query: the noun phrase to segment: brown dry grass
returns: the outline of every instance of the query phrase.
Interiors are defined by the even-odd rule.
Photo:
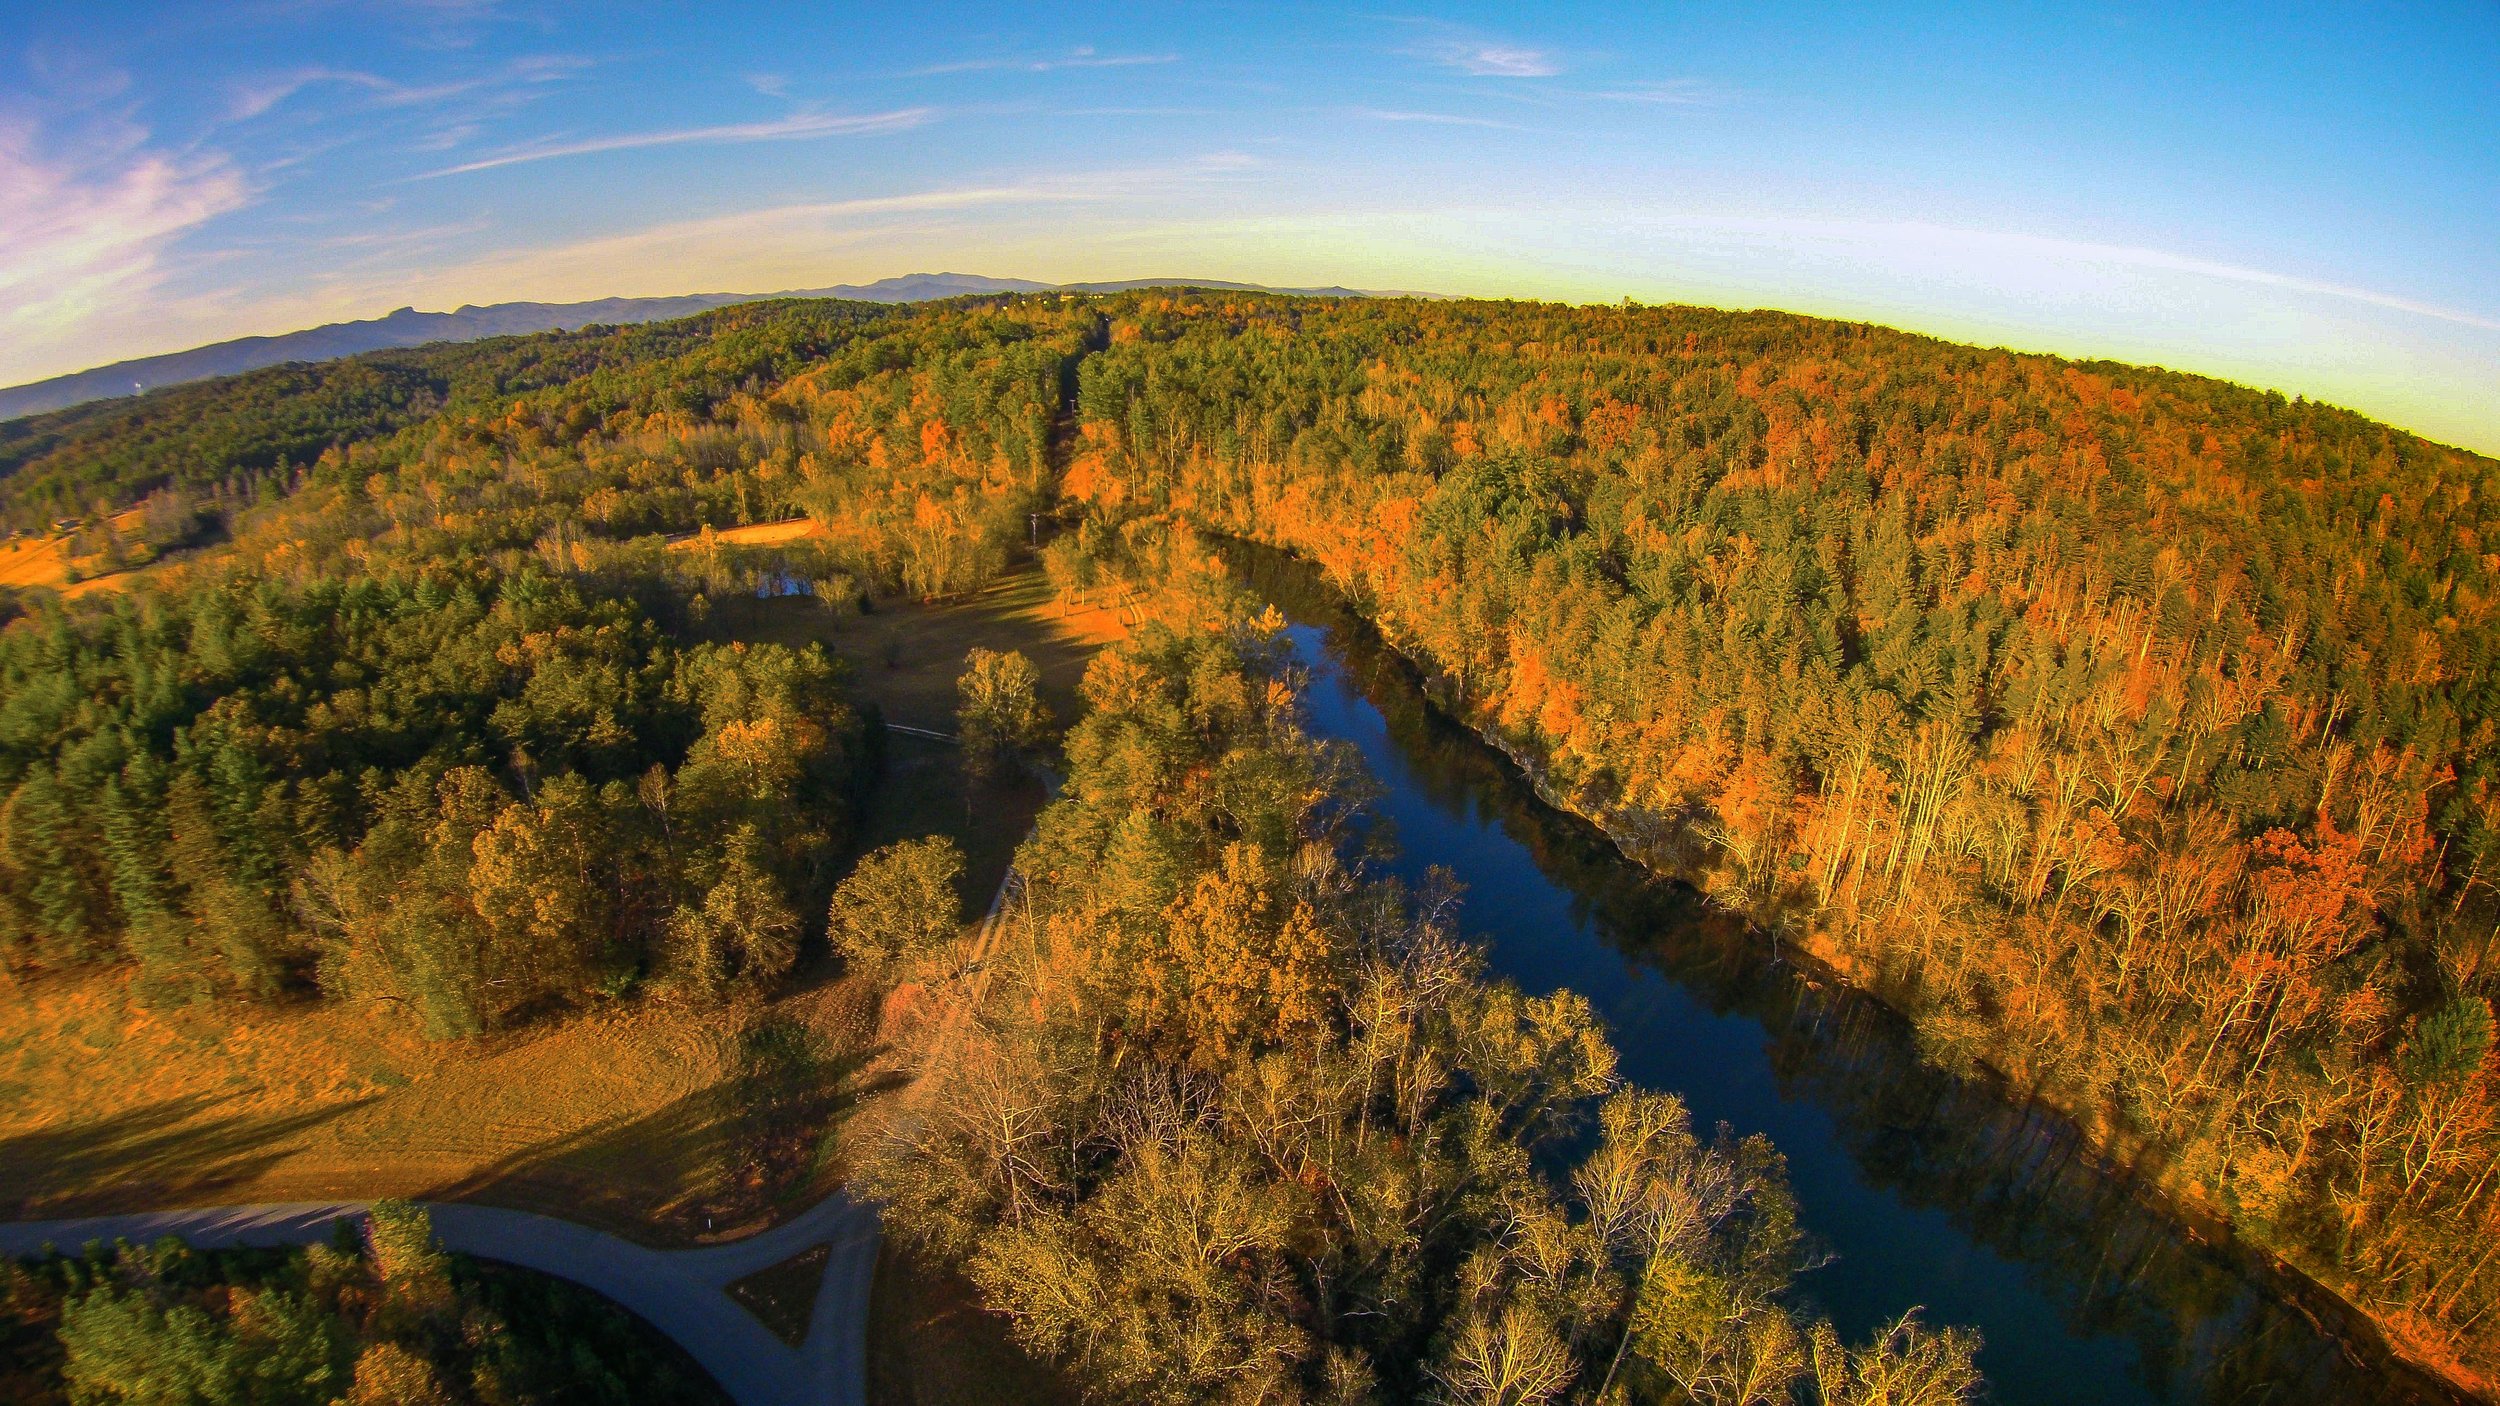
[[[101,558],[71,556],[69,535],[30,535],[11,542],[0,542],[0,586],[23,588],[50,588],[71,599],[94,592],[124,590],[135,573],[125,571],[101,575],[86,574],[84,579],[73,582],[70,578],[74,567],[83,574],[95,572]],[[137,533],[144,512],[133,508],[113,517],[114,528],[126,535]]]
[[[708,1214],[722,1235],[771,1211],[752,1197],[738,1041],[748,1022],[769,1017],[802,1021],[832,1048],[866,1053],[873,1035],[867,993],[835,982],[740,1011],[690,1010],[650,1004],[584,1015],[510,1035],[468,1043],[429,1043],[387,1008],[326,1004],[246,1011],[224,1004],[152,1012],[133,1001],[125,978],[107,973],[49,980],[0,994],[0,1203],[19,1216],[144,1207],[399,1195],[471,1198],[587,1219],[663,1243],[702,1239]]]
[[[556,1212],[666,1244],[724,1236],[770,1217],[775,1189],[800,1206],[840,1174],[839,1144],[800,1187],[783,1185],[756,1163],[739,1062],[740,1032],[761,1018],[799,1019],[849,1058],[835,1064],[851,1095],[872,1093],[884,1073],[869,1063],[877,1024],[865,990],[819,982],[767,1004],[728,1012],[631,1003],[468,1044],[427,1043],[391,1007],[309,1003],[273,1009],[217,1004],[154,1012],[133,1001],[123,975],[88,974],[0,988],[0,1214],[39,1215],[275,1200],[412,1196],[474,1199]],[[743,639],[821,640],[860,661],[854,685],[895,721],[949,729],[963,653],[973,646],[1022,649],[1040,665],[1053,706],[1070,717],[1084,664],[1117,626],[1106,611],[1061,613],[1030,570],[967,602],[843,617],[808,598],[724,602],[713,627]],[[967,850],[966,917],[978,918],[1043,797],[1037,784],[1005,783],[968,802],[949,749],[899,738],[863,823],[862,848],[909,836],[947,832]],[[890,666],[877,650],[891,629],[903,640]]]
[[[671,550],[695,550],[711,543],[734,546],[768,546],[827,535],[823,526],[812,519],[802,517],[773,522],[720,529],[707,528],[700,532],[671,540],[668,545]]]

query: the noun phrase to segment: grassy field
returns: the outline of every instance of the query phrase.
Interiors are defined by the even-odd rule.
[[[971,647],[1021,651],[1037,665],[1046,700],[1062,724],[1076,717],[1077,686],[1094,651],[1127,633],[1115,613],[1100,606],[1064,607],[1055,601],[1040,571],[1027,566],[971,597],[927,605],[881,604],[869,612],[831,608],[812,597],[728,598],[712,601],[711,631],[751,642],[820,643],[859,665],[853,685],[892,722],[951,733],[957,700],[956,683]]]
[[[723,1011],[631,1003],[473,1042],[430,1043],[386,1007],[309,1003],[275,1009],[219,1004],[152,1012],[131,1000],[125,977],[102,973],[0,987],[0,1215],[31,1216],[278,1200],[378,1197],[469,1199],[565,1215],[656,1245],[698,1243],[761,1227],[783,1206],[804,1206],[839,1182],[851,1113],[894,1082],[878,1058],[880,1014],[871,991],[820,973],[778,999]],[[1074,717],[1077,683],[1094,651],[1121,632],[1109,611],[1061,611],[1030,569],[965,602],[838,613],[807,597],[718,601],[708,630],[748,642],[821,643],[854,662],[853,690],[892,722],[951,732],[957,679],[969,648],[1019,649],[1036,662],[1056,716]],[[1066,1401],[1075,1393],[1017,1352],[960,1281],[880,1266],[873,1351],[889,1384],[881,1402]],[[1032,776],[1002,780],[969,797],[951,746],[895,734],[862,822],[859,849],[938,832],[966,849],[965,919],[977,921],[1046,795]],[[815,1092],[793,1102],[790,1070],[759,1074],[754,1051],[793,1043],[756,1038],[768,1028],[799,1031],[811,1060],[796,1077]]]
[[[969,599],[926,606],[886,606],[871,612],[832,609],[812,597],[730,598],[714,602],[709,629],[728,638],[795,645],[817,642],[854,664],[851,688],[890,722],[941,732],[953,731],[957,680],[972,647],[1021,651],[1037,665],[1045,699],[1062,725],[1074,719],[1080,705],[1077,690],[1086,664],[1100,647],[1124,634],[1114,613],[1100,608],[1062,609],[1052,598],[1039,570],[1026,569]],[[1046,796],[1033,776],[1004,778],[968,791],[951,746],[895,732],[890,734],[886,767],[867,806],[861,848],[932,834],[950,834],[967,853],[962,888],[967,921],[978,919],[1005,873],[1014,851]]]
[[[117,591],[129,585],[133,572],[101,573],[101,556],[72,557],[71,548],[73,535],[30,535],[0,544],[0,586],[50,588],[71,599],[96,591]],[[114,527],[126,535],[137,533],[143,513],[135,509],[114,516]],[[82,578],[72,582],[73,571]]]
[[[473,1198],[587,1217],[655,1243],[701,1238],[770,1215],[749,1156],[760,1097],[742,1051],[747,1032],[763,1021],[796,1021],[821,1050],[835,1103],[875,1090],[876,1013],[867,994],[820,977],[772,1003],[728,1012],[633,1004],[460,1045],[428,1043],[386,1008],[307,1004],[274,1009],[217,1004],[157,1013],[130,1000],[123,978],[106,973],[0,988],[0,1214],[70,1213],[250,1200],[407,1195]],[[853,686],[892,719],[943,730],[951,726],[954,679],[969,647],[1024,649],[1041,667],[1055,707],[1070,709],[1086,657],[1110,633],[1105,620],[1057,616],[1036,573],[1026,573],[970,602],[839,616],[807,597],[725,602],[713,627],[749,640],[822,641],[858,661]],[[1004,782],[967,802],[951,748],[899,737],[863,820],[862,848],[928,832],[954,835],[972,859],[964,886],[967,921],[980,916],[1043,795],[1032,780]]]
[[[757,1084],[748,1033],[771,1021],[796,1025],[822,1054],[834,1121],[875,1084],[873,997],[841,982],[818,982],[771,1003],[726,1011],[633,1006],[476,1042],[424,1042],[403,1021],[370,1007],[307,1005],[272,1011],[213,1004],[157,1013],[135,1005],[119,977],[89,976],[24,986],[0,999],[0,1213],[21,1216],[237,1202],[393,1195],[488,1201],[594,1221],[650,1243],[689,1243],[756,1224],[774,1213],[774,1191],[804,1205],[812,1188],[753,1165],[752,1147],[784,1109]]]

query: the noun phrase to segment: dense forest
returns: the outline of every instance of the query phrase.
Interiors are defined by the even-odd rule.
[[[1693,1293],[1766,1306],[1761,1352],[1803,1379],[1850,1357],[1780,1305],[1776,1165],[1608,1082],[1595,1033],[1479,979],[1443,900],[1367,880],[1346,825],[1361,782],[1295,732],[1288,680],[1233,609],[1190,596],[1193,529],[1247,536],[1316,559],[1458,714],[1626,847],[1901,1009],[1938,1062],[1989,1068],[2381,1319],[2409,1352],[2470,1378],[2500,1374],[2499,701],[2500,467],[2329,408],[2166,372],[1980,350],[1774,313],[1150,293],[966,300],[905,310],[802,302],[264,371],[0,427],[0,513],[21,527],[168,498],[221,531],[118,596],[16,599],[0,651],[0,953],[12,974],[125,962],[160,999],[378,997],[453,1037],[575,1002],[772,981],[825,926],[875,728],[844,695],[844,660],[707,638],[709,601],[788,577],[831,599],[950,596],[989,581],[1052,514],[1044,562],[1063,593],[1123,604],[1147,641],[1097,666],[1062,801],[1025,855],[1038,955],[1009,974],[1018,1011],[948,1057],[1030,1078],[1032,1147],[998,1148],[932,1113],[914,1166],[887,1174],[899,1223],[965,1264],[1028,1331],[1129,1394],[1371,1384],[1392,1397],[1454,1388],[1460,1344],[1589,1383],[1682,1360],[1638,1329],[1654,1264],[1608,1239],[1564,1144],[1756,1207],[1692,1251]],[[1178,1257],[1149,1218],[1165,1196],[1222,1202],[1248,1238]],[[662,539],[804,515],[820,530],[772,550]],[[903,971],[910,941],[836,930],[834,945]],[[920,853],[864,873],[922,891],[945,857]],[[1893,1348],[1950,1367],[1954,1339],[1909,1327]]]
[[[299,1249],[193,1251],[171,1237],[153,1245],[90,1245],[81,1253],[25,1262],[0,1260],[0,1392],[19,1406],[130,1406],[182,1403],[186,1406],[485,1406],[717,1406],[723,1399],[695,1363],[625,1311],[586,1290],[524,1271],[486,1265],[441,1251],[424,1211],[403,1202],[377,1203],[361,1230],[344,1221],[336,1243]]]
[[[1673,1095],[1617,1086],[1613,1053],[1580,995],[1532,996],[1482,978],[1480,955],[1458,938],[1455,886],[1415,894],[1365,875],[1357,833],[1364,783],[1342,751],[1303,736],[1276,628],[1217,607],[1183,630],[1157,623],[1092,665],[1084,684],[1088,713],[1068,739],[1068,785],[1018,859],[1026,908],[977,1023],[930,1033],[931,1093],[870,1175],[894,1229],[961,1263],[1031,1345],[1065,1357],[1106,1398],[1161,1402],[1442,1400],[1478,1404],[1611,1399],[1951,1406],[1976,1387],[1970,1335],[1906,1320],[1856,1348],[1786,1304],[1788,1278],[1807,1258],[1778,1154],[1762,1140],[1699,1136]],[[892,941],[885,969],[895,979],[940,979],[952,946]]]
[[[2493,1124],[2492,992],[2500,985],[2500,692],[2498,466],[2326,408],[2169,373],[1971,350],[1885,331],[1768,314],[1517,306],[1168,300],[1131,310],[1083,371],[1081,443],[1064,488],[1105,515],[1172,512],[1313,556],[1431,676],[1448,706],[1511,748],[1558,800],[1595,818],[1635,854],[1800,944],[1909,1012],[1940,1060],[1987,1063],[2069,1110],[2113,1145],[2392,1321],[2417,1351],[2490,1369],[2500,1352],[2500,1131]]]
[[[236,377],[197,415],[198,387],[37,420],[25,441],[55,446],[0,483],[12,511],[47,512],[66,483],[185,498],[230,518],[231,543],[181,563],[164,587],[70,605],[35,597],[0,641],[0,946],[15,972],[128,960],[155,999],[302,994],[404,1002],[434,1034],[461,1035],[647,986],[714,995],[785,973],[823,908],[875,738],[843,695],[842,664],[819,653],[689,640],[712,594],[794,568],[825,594],[960,592],[997,573],[1044,489],[1047,425],[1088,318],[983,311],[879,322],[860,309],[819,303],[597,335],[554,334]],[[659,534],[782,517],[816,512],[830,535],[751,563],[726,550],[664,553]],[[432,366],[451,393],[405,429],[329,392],[405,361]],[[293,469],[254,427],[299,419],[337,437]]]

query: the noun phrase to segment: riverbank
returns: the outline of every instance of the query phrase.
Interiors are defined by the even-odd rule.
[[[2146,1168],[2116,1159],[2062,1111],[1987,1068],[1948,1073],[1919,1059],[1911,1023],[1827,962],[1721,913],[1727,950],[1690,965],[1745,966],[1759,993],[1720,994],[1713,1001],[1742,1003],[1784,1043],[1783,1021],[1802,1031],[1798,1044],[1816,1045],[1825,1026],[1853,1027],[1859,1049],[1782,1051],[1786,1078],[1821,1085],[1837,1103],[1886,1103],[1853,1138],[1860,1175],[1895,1178],[1895,1198],[1943,1205],[1994,1247],[2032,1263],[2043,1277],[2075,1280],[2061,1315],[2102,1322],[2101,1330],[2177,1339],[2143,1345],[2148,1360],[2170,1355],[2186,1365],[2218,1331],[2252,1358],[2231,1368],[2260,1382],[2315,1356],[2292,1338],[2312,1337],[2351,1371],[2324,1364],[2300,1369],[2322,1374],[2312,1390],[2274,1399],[2375,1399],[2450,1402],[2470,1399],[2458,1386],[2403,1358],[2373,1320],[2297,1268],[2238,1239],[2218,1218],[2165,1190]],[[1583,832],[1627,870],[1677,883],[1693,898],[1689,874],[1662,873],[1649,852],[1554,786],[1531,758],[1466,719],[1309,565],[1295,560],[1291,570],[1326,593],[1336,612],[1401,673],[1403,689],[1452,733],[1460,733],[1546,814]],[[2234,1281],[2274,1307],[2219,1311],[2204,1302]],[[2134,1303],[2148,1292],[2139,1280],[2177,1278],[2165,1305]],[[1849,1068],[1793,1073],[1819,1058]],[[2244,1400],[2232,1393],[2161,1399]],[[2224,1322],[2231,1312],[2253,1317],[2244,1325]],[[1275,548],[1246,549],[1281,562]],[[1843,1106],[1834,1115],[1847,1122],[1857,1111]]]

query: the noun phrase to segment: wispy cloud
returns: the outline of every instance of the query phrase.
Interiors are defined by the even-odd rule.
[[[1724,100],[1723,92],[1704,80],[1689,78],[1641,81],[1613,88],[1587,91],[1584,96],[1605,101],[1665,105],[1712,105]]]
[[[1915,271],[1922,277],[1940,269],[1953,277],[2014,290],[2036,301],[2044,296],[2097,297],[2103,285],[2093,279],[2123,273],[2168,274],[2287,291],[2500,333],[2500,316],[2348,284],[2198,257],[2163,249],[1922,222],[1799,217],[1657,214],[1637,215],[1611,211],[1607,218],[1618,228],[1648,227],[1689,236],[1733,240],[1758,249],[1811,249],[1835,252],[1855,267]]]
[[[1387,122],[1470,127],[1513,131],[1524,130],[1520,125],[1487,118],[1434,112],[1367,108],[1353,108],[1349,114],[1362,119]]]
[[[1040,228],[1063,229],[1081,221],[1072,209],[1088,206],[1085,223],[1147,208],[1208,206],[1211,193],[1237,188],[1265,165],[1255,156],[1223,149],[1176,162],[1098,169],[731,211],[568,242],[499,249],[459,264],[414,266],[398,281],[372,274],[350,306],[393,306],[413,300],[486,302],[521,297],[560,300],[638,293],[732,290],[759,292],[851,281],[859,267],[845,262],[865,249],[914,258],[944,258],[929,251],[954,240]]]
[[[777,98],[787,98],[789,83],[787,75],[775,73],[750,73],[744,79],[750,87],[762,95]]]
[[[2356,286],[2139,247],[2110,245],[2017,234],[1995,235],[1946,230],[1945,235],[2039,251],[2046,255],[2105,260],[2114,264],[2190,274],[2227,281],[2281,289],[2356,303],[2500,333],[2500,317]],[[1906,231],[1925,232],[1933,227],[1905,226]]]
[[[235,84],[230,90],[225,116],[230,122],[248,121],[265,115],[305,90],[320,84],[340,83],[375,89],[392,86],[378,76],[361,72],[324,69],[305,69],[286,74],[260,77]]]
[[[947,74],[990,71],[1047,72],[1064,69],[1094,69],[1160,65],[1178,61],[1179,55],[1170,53],[1142,54],[1101,54],[1090,46],[1082,46],[1062,55],[1037,57],[1015,56],[969,59],[927,66],[912,71],[910,76],[934,76]]]
[[[35,133],[25,126],[0,126],[0,244],[9,254],[0,264],[0,329],[23,357],[74,333],[101,312],[131,307],[164,280],[169,249],[185,233],[248,202],[247,183],[221,155],[176,156],[145,147],[144,139],[83,161],[48,156],[38,151]]]
[[[684,128],[530,146],[423,173],[410,179],[429,180],[533,162],[610,152],[695,144],[723,144],[803,140],[898,131],[925,125],[937,115],[933,108],[917,107],[870,114],[803,113],[774,121]]]
[[[440,247],[452,239],[487,232],[492,226],[486,220],[473,220],[404,229],[370,230],[319,237],[311,242],[314,248],[365,253],[380,252],[400,253],[408,250]]]
[[[84,48],[64,45],[56,40],[40,40],[26,48],[21,58],[29,81],[53,103],[73,107],[87,107],[121,97],[131,89],[132,77],[125,69]]]
[[[1517,78],[1539,78],[1556,76],[1565,71],[1560,61],[1549,51],[1504,42],[1464,39],[1446,39],[1427,44],[1417,52],[1440,65],[1474,76]]]
[[[362,70],[311,67],[239,82],[230,89],[226,116],[229,121],[246,121],[263,116],[308,89],[330,84],[362,90],[373,108],[392,109],[425,106],[495,90],[499,100],[486,105],[503,108],[515,105],[513,91],[556,82],[591,66],[590,60],[568,55],[536,55],[519,58],[489,74],[425,84],[405,84]]]

